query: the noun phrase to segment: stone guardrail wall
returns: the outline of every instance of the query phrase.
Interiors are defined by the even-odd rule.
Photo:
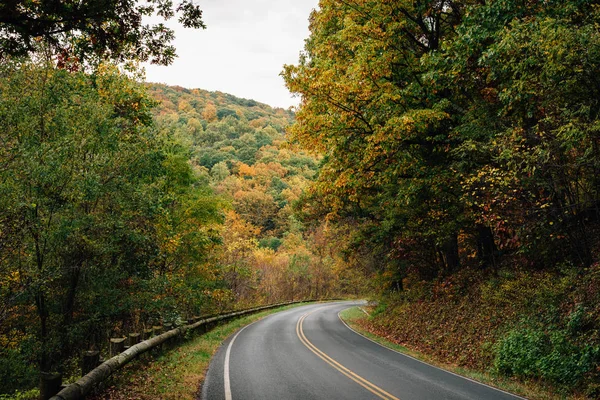
[[[84,376],[77,381],[61,389],[60,380],[55,384],[50,386],[55,388],[54,393],[50,393],[50,400],[72,400],[81,399],[91,392],[93,388],[106,379],[129,362],[144,353],[176,337],[181,337],[188,331],[199,329],[204,333],[208,331],[218,323],[256,312],[304,302],[310,302],[315,300],[304,300],[274,304],[208,317],[198,317],[188,321],[188,325],[184,325],[147,339],[132,345],[124,351],[125,338],[111,339],[111,358],[100,363],[98,352],[88,352],[84,354],[83,365]],[[162,327],[154,327],[154,334],[165,329]],[[50,387],[46,391],[53,391]],[[121,350],[113,356],[117,352],[115,349]]]

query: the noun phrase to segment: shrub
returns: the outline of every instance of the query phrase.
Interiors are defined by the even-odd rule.
[[[499,373],[510,376],[516,376],[524,378],[541,378],[559,385],[571,387],[579,383],[586,373],[592,370],[598,359],[600,352],[598,347],[578,345],[571,342],[565,331],[552,331],[548,333],[537,329],[522,328],[512,330],[495,345],[495,354],[494,367]]]
[[[277,251],[280,246],[282,245],[283,241],[276,237],[271,236],[264,238],[260,239],[259,243],[259,247],[262,248],[269,248],[273,250],[273,251]]]
[[[2,394],[0,394],[0,400],[37,400],[39,397],[39,389],[35,388],[30,390],[24,391],[16,391],[12,394],[8,395]]]
[[[26,359],[21,352],[13,349],[2,349],[0,352],[0,395],[6,395],[12,393],[18,389],[35,387],[37,382],[37,373],[35,364]]]

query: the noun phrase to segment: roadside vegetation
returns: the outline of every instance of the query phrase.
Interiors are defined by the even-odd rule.
[[[282,74],[290,90],[302,97],[297,110],[285,110],[222,93],[145,83],[136,66],[141,60],[168,65],[174,59],[173,32],[162,25],[142,26],[142,17],[177,18],[185,27],[204,28],[201,10],[191,1],[152,0],[146,5],[108,1],[100,12],[95,3],[11,2],[0,7],[0,397],[29,398],[41,372],[61,372],[66,382],[78,376],[80,352],[91,349],[105,350],[109,339],[161,323],[183,323],[188,317],[285,300],[346,295],[369,296],[380,301],[363,327],[441,362],[539,387],[563,397],[600,398],[600,61],[600,6],[593,0],[476,1],[472,0],[322,0],[310,19],[310,37],[297,65],[286,65]],[[172,357],[204,357],[200,347],[188,353],[174,352]]]
[[[438,352],[433,352],[425,348],[417,348],[414,341],[402,341],[396,336],[374,324],[370,314],[358,308],[354,307],[344,311],[339,315],[347,325],[357,332],[385,347],[445,370],[465,377],[532,400],[556,400],[568,398],[573,399],[583,399],[587,396],[579,395],[567,395],[561,392],[554,386],[539,380],[524,380],[513,377],[507,376],[494,368],[490,368],[460,365],[447,358],[440,356]],[[375,311],[377,307],[361,307],[371,312]]]
[[[443,287],[432,285],[411,299],[399,295],[387,297],[384,304],[374,311],[373,316],[365,326],[394,340],[431,355],[441,362],[515,378],[545,386],[549,392],[566,394],[574,388],[579,388],[579,393],[594,398],[597,390],[596,364],[598,357],[595,332],[582,324],[585,318],[581,297],[588,288],[589,282],[577,282],[576,277],[558,277],[553,274],[539,273],[516,273],[504,272],[499,277],[483,279],[478,282],[460,282],[456,276]]]
[[[60,372],[66,382],[78,377],[80,352],[96,348],[106,355],[109,339],[164,323],[181,324],[193,315],[204,315],[291,300],[333,297],[348,292],[364,292],[365,274],[351,269],[333,247],[342,239],[323,225],[308,229],[295,217],[292,206],[315,176],[318,160],[286,144],[284,129],[295,117],[291,112],[225,94],[141,84],[133,74],[111,64],[101,64],[88,71],[57,69],[51,56],[40,60],[12,59],[0,68],[0,122],[4,143],[0,173],[0,244],[3,250],[0,259],[0,394],[17,397],[38,385],[38,370]]]
[[[488,371],[525,382],[539,382],[564,395],[600,396],[600,257],[600,152],[598,86],[600,37],[597,30],[600,10],[594,1],[352,1],[322,0],[310,19],[311,34],[298,64],[285,66],[284,75],[289,89],[303,97],[290,133],[293,140],[324,157],[318,176],[299,207],[306,222],[328,220],[333,227],[353,227],[347,250],[378,269],[373,278],[380,306],[368,324],[378,333],[451,364]]]

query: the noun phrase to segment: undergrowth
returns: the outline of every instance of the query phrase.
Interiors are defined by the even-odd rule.
[[[533,271],[501,270],[495,273],[473,270],[464,270],[442,281],[428,282],[406,279],[404,283],[405,291],[386,296],[373,313],[366,326],[369,330],[431,357],[440,362],[540,386],[551,392],[570,397],[600,398],[600,268],[597,264],[585,271],[576,271],[567,268],[555,271]]]

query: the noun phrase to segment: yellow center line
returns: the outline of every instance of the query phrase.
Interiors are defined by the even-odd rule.
[[[322,307],[304,314],[298,321],[296,328],[296,333],[302,343],[310,350],[320,358],[334,368],[372,393],[382,399],[389,400],[401,400],[363,378],[342,365],[319,349],[311,342],[306,337],[303,330],[303,321],[312,313],[322,309]]]

